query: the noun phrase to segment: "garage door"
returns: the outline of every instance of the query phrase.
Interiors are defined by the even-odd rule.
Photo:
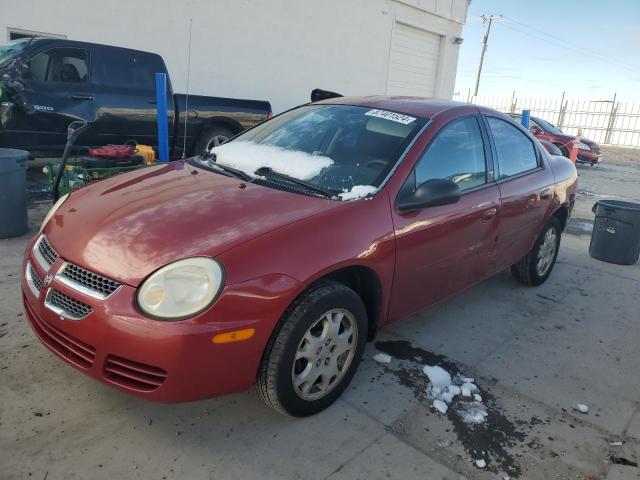
[[[438,63],[440,52],[440,46],[441,36],[431,32],[413,27],[397,22],[393,31],[392,37],[387,91],[388,95],[403,95],[429,97],[434,97]]]

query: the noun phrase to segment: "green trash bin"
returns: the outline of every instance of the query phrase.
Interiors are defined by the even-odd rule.
[[[595,203],[592,210],[595,214],[595,220],[590,243],[589,252],[592,257],[606,262],[624,265],[631,265],[637,262],[640,255],[640,204],[616,200],[601,200]]]
[[[25,234],[28,230],[27,205],[26,172],[29,152],[21,150],[0,148],[0,239],[15,237]]]

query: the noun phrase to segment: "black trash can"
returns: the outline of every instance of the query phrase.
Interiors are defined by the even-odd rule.
[[[24,235],[28,231],[26,176],[28,152],[21,150],[0,148],[0,238],[6,238]]]
[[[634,264],[640,256],[640,204],[615,200],[602,200],[595,203],[592,210],[596,215],[589,250],[590,255],[594,258],[607,262],[624,265]]]

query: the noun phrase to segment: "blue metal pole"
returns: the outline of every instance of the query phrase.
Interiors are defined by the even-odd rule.
[[[169,162],[168,130],[167,92],[167,82],[165,73],[155,73],[156,85],[156,95],[157,117],[158,142],[159,156],[159,162],[164,163]]]
[[[530,110],[526,109],[527,110],[522,110],[521,121],[521,125],[525,127],[528,131],[529,127],[530,117]]]

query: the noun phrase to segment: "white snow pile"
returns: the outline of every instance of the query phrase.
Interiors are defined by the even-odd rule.
[[[465,377],[458,374],[452,377],[449,372],[439,366],[424,365],[423,370],[424,374],[429,378],[429,383],[427,387],[427,397],[433,402],[432,407],[444,415],[455,398],[460,397],[461,401],[455,403],[455,411],[466,424],[473,425],[483,423],[486,421],[488,414],[487,409],[483,401],[478,388],[475,384],[473,378]]]
[[[589,412],[589,408],[587,405],[583,404],[579,404],[578,403],[577,408],[581,413],[585,414]]]
[[[318,155],[312,155],[305,152],[284,149],[276,146],[265,144],[257,144],[253,142],[235,141],[211,148],[211,152],[216,155],[216,162],[242,171],[255,178],[257,170],[265,166],[276,172],[301,180],[309,180],[320,174],[323,169],[333,164],[333,160],[327,157]]]
[[[393,358],[389,355],[384,353],[376,353],[373,357],[373,358],[376,362],[384,364],[389,364]]]
[[[339,195],[343,201],[355,200],[361,198],[363,198],[369,195],[374,193],[378,190],[376,187],[368,185],[356,185],[349,190],[339,194]]]
[[[482,468],[481,469],[486,467],[486,461],[483,459],[478,459],[474,461],[476,462],[475,463],[478,468]]]

